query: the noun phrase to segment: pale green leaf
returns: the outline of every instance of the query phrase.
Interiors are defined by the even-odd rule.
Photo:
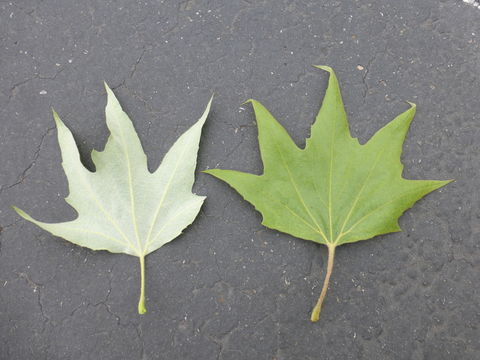
[[[399,231],[398,218],[419,199],[434,190],[445,185],[449,181],[417,180],[407,180],[402,177],[403,166],[400,160],[403,142],[415,112],[415,104],[381,129],[363,146],[350,135],[348,123],[337,79],[332,69],[325,66],[317,66],[330,73],[329,84],[323,102],[304,149],[298,147],[286,131],[258,101],[251,100],[257,120],[259,145],[264,168],[263,174],[256,175],[230,170],[211,169],[206,172],[226,182],[234,188],[262,214],[264,225],[303,239],[327,245],[329,249],[329,261],[326,279],[321,299],[325,296],[336,246],[371,238],[378,235]],[[317,321],[321,305],[320,300],[312,316],[313,321]]]
[[[192,193],[198,148],[202,129],[210,109],[211,99],[201,118],[177,140],[165,156],[159,167],[152,173],[148,170],[147,159],[133,125],[128,116],[122,109],[111,89],[105,84],[108,97],[106,109],[106,120],[110,135],[103,152],[92,151],[92,159],[97,171],[91,172],[82,165],[77,147],[70,131],[54,111],[53,115],[56,123],[64,170],[68,180],[70,193],[65,200],[77,211],[78,216],[75,220],[59,223],[46,223],[34,219],[20,209],[14,208],[21,216],[56,236],[61,237],[73,243],[95,250],[105,250],[115,253],[123,253],[139,257],[141,266],[141,294],[138,309],[140,313],[145,313],[144,298],[144,257],[180,235],[183,229],[193,222],[199,211],[205,198]]]

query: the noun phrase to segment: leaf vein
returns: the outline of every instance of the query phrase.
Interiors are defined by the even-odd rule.
[[[356,206],[361,197],[361,195],[363,192],[370,178],[380,159],[384,152],[384,149],[378,153],[376,158],[365,179],[359,191],[355,197],[354,202],[353,200],[352,205],[344,221],[341,229],[339,235],[342,233]]]
[[[267,195],[267,196],[270,200],[279,204],[286,208],[289,211],[295,216],[300,219],[303,223],[309,227],[315,232],[319,234],[327,241],[327,240],[323,232],[319,231],[314,225],[310,223],[297,213],[289,207],[289,206],[274,198],[269,196],[268,195],[267,193],[263,193],[263,195]]]
[[[131,209],[132,221],[134,228],[136,239],[138,246],[138,253],[142,252],[142,248],[139,236],[137,219],[136,214],[135,199],[133,191],[133,180],[131,168],[131,160],[129,155],[127,146],[122,129],[120,132],[120,136],[122,143],[123,147],[123,151],[125,155],[127,163],[128,177],[128,181],[129,191],[131,202]]]
[[[288,173],[290,182],[292,185],[298,198],[315,225],[317,229],[316,231],[322,235],[322,238],[323,236],[327,242],[326,237],[321,227],[318,223],[306,204],[301,193],[300,193],[298,188],[294,180],[291,172],[285,160],[281,151],[278,147],[276,143],[275,142],[275,146],[282,160],[282,163],[287,172]]]
[[[374,209],[365,215],[350,227],[346,232],[342,233],[338,240],[342,237],[351,232],[357,226],[367,218],[377,211],[384,207],[389,205],[394,202],[404,197],[408,196],[412,193],[418,192],[421,189],[426,189],[430,187],[430,185],[420,188],[414,189],[410,191],[406,192],[383,204]]]
[[[330,239],[333,240],[333,235],[332,214],[332,206],[333,208],[332,202],[333,202],[332,198],[332,194],[333,172],[333,155],[335,143],[335,128],[334,126],[332,132],[331,137],[330,158],[329,180],[329,190],[328,203],[329,221]]]
[[[95,203],[108,220],[125,240],[126,243],[130,243],[127,236],[126,235],[122,230],[118,224],[110,214],[103,206],[100,201],[97,197],[89,182],[85,180],[83,174],[80,174],[80,178],[82,182],[86,185],[86,187],[89,191],[89,192],[91,199],[93,199]]]
[[[156,237],[151,241],[151,235],[153,231],[153,229],[158,219],[159,214],[161,209],[162,208],[168,192],[175,174],[181,162],[180,160],[183,159],[183,155],[184,157],[186,151],[186,147],[184,147],[172,173],[168,181],[157,208],[148,233],[145,247],[143,248],[144,252],[147,251],[148,246],[151,242],[155,241],[158,234],[154,236]],[[161,230],[163,230],[164,226],[163,225]]]
[[[136,249],[132,247],[130,243],[121,240],[110,236],[100,232],[91,230],[87,230],[84,228],[75,227],[62,225],[65,229],[68,229],[83,232],[92,234],[100,236],[105,238],[109,240],[123,245],[126,246],[132,250],[136,251]]]
[[[169,224],[169,221],[171,221],[176,218],[183,213],[186,209],[186,208],[193,207],[193,205],[197,205],[195,204],[191,204],[190,206],[185,208],[185,207],[175,212],[174,215],[167,219],[165,222],[154,237],[148,241],[147,242],[145,246],[145,251],[147,251],[150,244],[154,243],[161,234],[162,230]]]

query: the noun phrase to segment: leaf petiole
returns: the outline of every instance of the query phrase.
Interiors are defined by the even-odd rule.
[[[320,296],[315,306],[312,311],[311,318],[311,322],[317,322],[319,319],[322,305],[326,295],[328,289],[329,283],[330,278],[333,270],[335,250],[336,246],[335,244],[327,244],[328,250],[328,255],[327,272],[325,277],[324,282]]]
[[[144,255],[139,257],[140,261],[141,277],[141,281],[140,296],[138,306],[138,313],[141,314],[145,314],[147,311],[145,305],[145,259]]]

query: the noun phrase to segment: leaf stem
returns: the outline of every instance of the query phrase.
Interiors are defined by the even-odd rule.
[[[144,255],[139,257],[140,261],[141,275],[141,279],[140,296],[138,306],[138,313],[141,314],[145,314],[147,311],[145,305],[145,259]]]
[[[336,246],[335,244],[328,244],[328,256],[327,271],[320,296],[315,306],[312,311],[311,317],[311,321],[314,322],[318,321],[320,316],[321,308],[327,292],[331,275],[333,270],[335,250]]]

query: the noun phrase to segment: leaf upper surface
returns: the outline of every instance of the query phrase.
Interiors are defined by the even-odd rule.
[[[307,139],[304,150],[297,146],[286,131],[274,118],[263,105],[251,99],[257,121],[259,146],[264,167],[263,175],[255,175],[232,170],[213,169],[205,171],[226,182],[234,188],[262,214],[264,225],[300,238],[326,244],[338,245],[368,239],[381,234],[399,231],[398,218],[418,200],[430,192],[448,183],[450,181],[420,180],[407,180],[402,177],[403,166],[400,160],[404,139],[415,113],[415,104],[381,129],[365,144],[361,145],[350,133],[337,79],[332,69],[324,66],[318,67],[330,73],[329,83],[321,108],[311,129],[311,137]]]

